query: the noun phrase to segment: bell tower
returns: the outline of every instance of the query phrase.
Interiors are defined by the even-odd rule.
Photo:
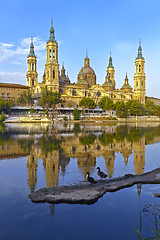
[[[116,85],[114,77],[114,71],[115,73],[114,67],[112,62],[111,51],[110,53],[109,64],[107,68],[107,75],[108,75],[111,82],[113,86],[113,91],[115,89],[115,85]]]
[[[47,58],[45,66],[46,78],[46,83],[45,83],[48,89],[54,92],[59,91],[59,72],[58,55],[58,44],[56,40],[55,40],[53,24],[53,19],[51,22],[50,35],[49,39],[46,45],[47,54]]]
[[[139,43],[138,53],[137,57],[135,61],[135,66],[134,83],[134,99],[139,101],[141,104],[145,104],[145,97],[146,93],[145,86],[145,80],[146,78],[144,70],[145,60],[142,55],[142,53],[141,40]]]
[[[33,38],[31,38],[30,51],[30,52],[27,59],[28,65],[28,70],[26,75],[27,79],[27,86],[31,87],[32,90],[34,90],[34,88],[35,88],[37,84],[37,80],[38,74],[37,75],[36,65],[37,61],[34,51]]]

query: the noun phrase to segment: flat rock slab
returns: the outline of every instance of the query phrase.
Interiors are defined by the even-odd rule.
[[[138,175],[126,174],[125,176],[121,177],[104,180],[98,180],[96,184],[91,184],[87,182],[79,184],[67,186],[62,186],[47,188],[43,188],[36,191],[30,194],[29,196],[32,201],[33,202],[38,203],[42,203],[46,202],[51,203],[59,203],[82,204],[91,204],[95,202],[107,192],[114,192],[119,190],[125,188],[132,186],[139,183],[144,184],[151,184],[160,183],[160,168],[157,169],[143,174]]]

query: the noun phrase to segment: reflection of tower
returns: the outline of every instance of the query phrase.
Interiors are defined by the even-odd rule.
[[[66,166],[68,165],[70,161],[70,157],[65,156],[64,154],[60,152],[59,159],[59,167],[60,165],[62,175],[64,176],[66,170]]]
[[[82,170],[84,175],[84,179],[87,180],[86,177],[87,172],[91,172],[89,173],[93,172],[94,169],[96,165],[96,157],[94,157],[90,154],[88,153],[86,157],[80,158],[78,156],[77,161],[78,167]]]
[[[132,153],[132,146],[131,142],[128,142],[128,140],[124,139],[123,144],[121,148],[120,152],[124,158],[125,165],[127,166],[128,162],[128,159],[129,157]]]
[[[141,137],[139,141],[134,143],[133,142],[134,156],[134,162],[135,170],[135,174],[140,174],[144,172],[145,162],[145,137]]]
[[[140,200],[141,190],[141,184],[137,184],[137,192]]]
[[[55,204],[50,204],[50,214],[52,218],[54,214]]]
[[[53,151],[49,153],[48,153],[46,158],[44,159],[43,160],[43,164],[45,167],[46,173],[46,177],[47,187],[57,186],[58,185],[59,169],[59,151]]]
[[[103,156],[104,160],[105,158],[106,169],[107,167],[107,172],[109,177],[112,177],[114,170],[114,166],[115,156],[115,152],[113,151],[106,151],[104,156],[104,153]]]
[[[27,162],[28,178],[28,185],[30,188],[31,193],[34,192],[35,187],[37,180],[37,168],[38,166],[37,161],[37,157],[36,159],[33,155],[29,155],[27,158]]]

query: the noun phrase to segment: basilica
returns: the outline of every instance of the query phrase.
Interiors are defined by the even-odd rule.
[[[129,81],[126,73],[126,75],[123,86],[119,89],[116,89],[116,83],[114,75],[115,71],[112,61],[112,58],[110,54],[109,63],[106,71],[105,82],[101,85],[96,82],[96,76],[95,72],[90,65],[90,60],[87,53],[84,62],[84,66],[79,72],[76,83],[71,83],[69,78],[65,72],[64,63],[62,66],[61,71],[59,70],[58,53],[58,44],[55,38],[53,25],[53,21],[51,21],[50,35],[47,43],[46,44],[46,53],[47,57],[45,67],[42,84],[38,82],[37,65],[36,67],[37,61],[34,49],[33,39],[31,39],[30,51],[27,60],[28,64],[27,79],[27,86],[31,88],[32,93],[34,97],[40,96],[42,91],[46,88],[54,92],[60,92],[61,96],[65,103],[65,106],[71,106],[73,107],[78,106],[80,100],[84,97],[90,97],[97,103],[104,97],[109,97],[115,102],[119,100],[126,102],[133,99],[138,100],[140,103],[145,104],[145,97],[146,93],[145,86],[145,80],[146,78],[144,70],[145,60],[142,55],[142,51],[141,42],[139,42],[138,53],[137,57],[135,60],[134,88],[134,89],[129,85]]]

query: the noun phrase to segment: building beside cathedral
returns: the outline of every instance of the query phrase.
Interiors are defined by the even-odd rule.
[[[34,50],[33,39],[31,39],[30,52],[27,59],[28,64],[27,79],[27,86],[30,87],[34,96],[40,96],[41,92],[47,87],[47,89],[56,92],[56,91],[61,93],[62,98],[67,106],[67,104],[74,107],[78,105],[80,100],[84,97],[91,97],[97,104],[101,99],[103,97],[109,97],[115,102],[119,100],[126,102],[133,99],[138,100],[140,103],[145,104],[145,97],[146,93],[145,86],[145,82],[146,78],[144,70],[145,60],[142,55],[142,51],[141,42],[139,42],[138,53],[137,57],[135,60],[134,88],[134,91],[129,84],[127,73],[123,85],[120,89],[116,89],[116,83],[114,75],[115,71],[112,60],[112,58],[110,55],[108,66],[106,70],[105,82],[101,85],[96,82],[96,76],[95,72],[90,65],[90,60],[87,53],[84,62],[84,66],[79,72],[76,83],[71,83],[69,78],[65,72],[64,63],[62,66],[61,72],[59,71],[58,52],[58,44],[55,38],[53,24],[52,20],[51,24],[49,40],[46,44],[46,61],[43,79],[42,83],[38,83],[37,64],[37,59]]]

